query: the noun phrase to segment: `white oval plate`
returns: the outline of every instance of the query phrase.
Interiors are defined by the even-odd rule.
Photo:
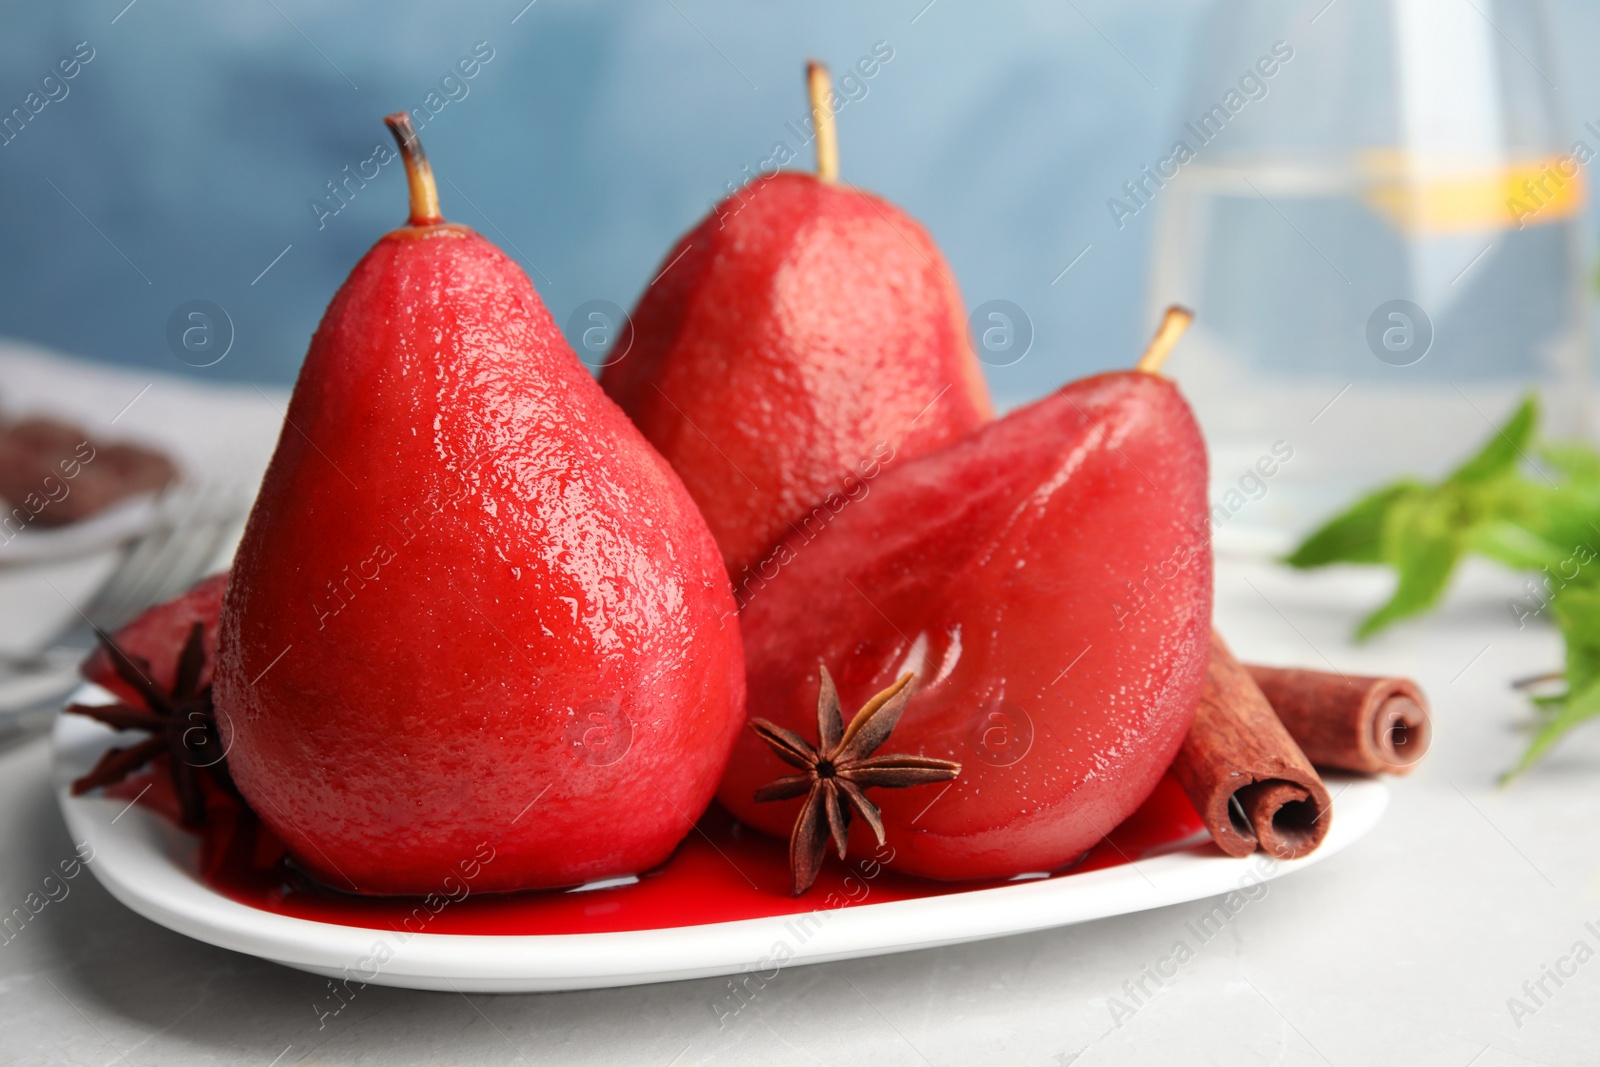
[[[76,522],[54,527],[25,528],[13,538],[0,542],[0,564],[15,565],[56,562],[111,550],[154,529],[160,516],[159,497],[156,493],[146,493],[117,502],[105,510]]]
[[[396,933],[313,921],[264,912],[218,894],[196,875],[197,840],[142,806],[100,796],[72,797],[69,782],[87,771],[117,734],[85,717],[61,715],[54,726],[54,785],[72,839],[94,849],[90,868],[110,892],[133,911],[170,929],[205,942],[317,974],[372,984],[421,989],[511,993],[622,986],[754,971],[769,981],[775,968],[928,948],[1066,925],[1239,891],[1252,892],[1256,884],[1304,868],[1344,848],[1376,826],[1388,803],[1387,787],[1373,780],[1330,780],[1336,807],[1331,831],[1319,851],[1302,860],[1279,862],[1262,855],[1233,860],[1205,847],[1149,857],[1129,865],[938,896],[704,925],[594,934],[506,936]],[[85,685],[73,698],[91,704],[110,699],[105,690]]]

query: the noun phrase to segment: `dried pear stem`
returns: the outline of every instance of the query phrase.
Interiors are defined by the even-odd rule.
[[[815,131],[817,164],[816,172],[819,179],[830,183],[838,180],[839,166],[835,115],[832,103],[833,92],[831,78],[827,66],[816,60],[810,60],[807,68],[808,88]]]
[[[434,225],[443,222],[436,183],[425,151],[412,125],[409,113],[403,111],[386,116],[384,120],[397,142],[405,169],[409,188],[410,226]]]
[[[1136,370],[1151,374],[1158,374],[1176,344],[1193,320],[1193,312],[1178,305],[1171,305],[1166,311],[1158,331],[1136,364]]]

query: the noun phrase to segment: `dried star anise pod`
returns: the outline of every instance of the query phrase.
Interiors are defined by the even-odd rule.
[[[881,846],[886,840],[878,808],[863,792],[872,787],[900,788],[954,779],[960,772],[960,763],[928,757],[901,754],[880,756],[871,755],[888,739],[910,699],[915,674],[907,673],[862,706],[845,730],[838,693],[826,666],[820,666],[818,709],[819,747],[814,747],[797,734],[758,717],[749,724],[782,760],[805,771],[801,774],[782,777],[756,791],[754,798],[759,802],[782,800],[807,795],[791,835],[790,856],[793,895],[799,896],[812,886],[820,870],[830,833],[841,861],[845,858],[848,829],[852,807],[873,830]]]
[[[71,704],[65,711],[89,716],[117,730],[147,730],[152,736],[131,746],[107,750],[89,773],[73,781],[72,792],[76,796],[121,780],[165,751],[168,757],[168,768],[179,803],[183,825],[196,826],[204,822],[205,808],[200,773],[205,771],[228,792],[237,794],[223,759],[226,754],[217,729],[210,686],[199,687],[205,657],[203,642],[204,624],[196,621],[180,654],[171,693],[165,692],[153,681],[149,661],[126,653],[104,632],[97,635],[118,677],[140,694],[146,706],[142,708],[121,702],[105,705]]]

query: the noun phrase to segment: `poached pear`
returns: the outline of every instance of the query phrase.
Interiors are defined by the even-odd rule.
[[[814,736],[820,660],[832,674],[844,707],[858,706],[908,672],[916,679],[889,746],[904,753],[960,763],[960,775],[946,787],[873,792],[893,855],[889,866],[937,879],[996,878],[1054,870],[1073,861],[1137,808],[1155,787],[1187,733],[1207,667],[1212,589],[1204,445],[1193,415],[1173,384],[1150,373],[1135,371],[1085,378],[981,428],[959,442],[886,470],[868,497],[844,510],[813,542],[792,537],[778,547],[779,570],[742,614],[751,712],[808,738]],[[758,789],[792,771],[753,730],[741,733],[718,797],[739,819],[774,835],[788,835],[800,801],[757,802]],[[875,846],[865,822],[848,831],[859,855]]]
[[[757,566],[765,579],[769,549],[796,529],[813,533],[839,510],[822,503],[859,499],[888,460],[900,461],[950,443],[992,416],[992,404],[969,341],[963,304],[949,267],[928,232],[894,205],[838,179],[832,91],[824,67],[811,64],[810,81],[819,173],[782,172],[757,179],[723,201],[671,250],[633,312],[633,344],[601,372],[601,383],[680,474],[715,535],[742,603],[752,588],[744,572]]]
[[[681,481],[576,359],[522,269],[485,238],[441,219],[432,174],[404,112],[387,120],[400,145],[411,195],[410,222],[377,241],[336,294],[314,336],[233,569],[222,612],[214,701],[231,771],[244,797],[305,868],[336,889],[373,894],[439,894],[464,881],[472,892],[567,886],[641,871],[665,859],[710,801],[744,713],[743,657],[729,584],[715,542]]]

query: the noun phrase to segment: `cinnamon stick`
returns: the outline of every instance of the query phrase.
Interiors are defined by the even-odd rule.
[[[1419,687],[1409,679],[1389,677],[1344,676],[1328,672],[1249,665],[1245,667],[1293,738],[1315,766],[1367,774],[1408,774],[1429,748],[1431,728],[1428,704]]]
[[[1331,820],[1330,796],[1312,765],[1279,720],[1259,687],[1213,630],[1211,659],[1195,719],[1172,768],[1220,850],[1234,857],[1246,856],[1258,847],[1282,859],[1298,858],[1314,850],[1325,839]]]

